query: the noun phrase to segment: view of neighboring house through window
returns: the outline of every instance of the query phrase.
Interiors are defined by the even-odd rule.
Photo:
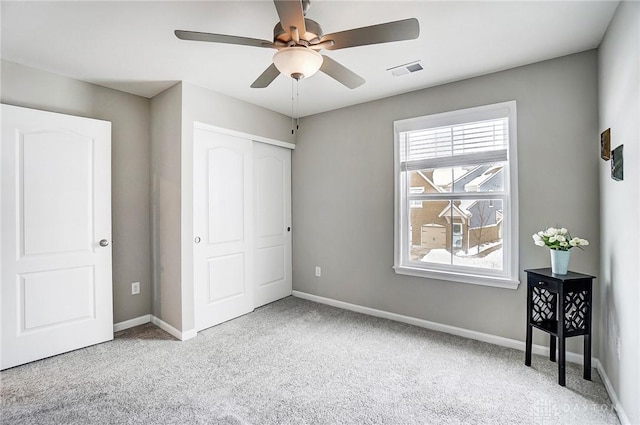
[[[398,273],[498,286],[513,287],[517,286],[517,185],[515,137],[516,113],[515,101],[496,104],[395,122],[396,223],[395,269]]]

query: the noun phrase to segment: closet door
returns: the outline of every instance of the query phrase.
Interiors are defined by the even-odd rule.
[[[1,365],[3,369],[113,339],[111,251],[111,172],[111,126],[108,122],[10,106],[2,104],[2,199],[1,242],[2,263],[1,286],[2,312]]]
[[[254,279],[255,283],[254,306],[258,307],[288,296],[292,294],[291,256],[291,151],[286,148],[255,142],[253,153],[254,163],[255,259],[255,272]]]
[[[252,158],[253,142],[244,138],[218,133],[203,126],[195,126],[194,131],[193,185],[194,229],[194,263],[195,321],[196,330],[201,330],[250,312],[254,309],[253,260],[253,167]]]

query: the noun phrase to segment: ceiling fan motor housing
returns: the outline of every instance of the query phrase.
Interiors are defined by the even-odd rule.
[[[322,38],[324,34],[320,24],[308,18],[304,18],[306,28],[306,32],[304,34],[300,34],[300,39],[310,43],[313,41],[318,41]],[[285,31],[279,21],[275,26],[273,32],[274,36],[273,39],[274,43],[278,42],[289,43],[292,39],[289,31]]]

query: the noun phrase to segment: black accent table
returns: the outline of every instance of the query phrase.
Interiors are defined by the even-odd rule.
[[[531,366],[532,335],[534,327],[550,334],[550,361],[556,361],[556,337],[558,342],[558,384],[565,387],[565,339],[570,337],[584,335],[584,379],[591,380],[591,332],[592,310],[592,282],[595,276],[587,275],[570,271],[565,275],[553,274],[550,268],[524,270],[527,274],[527,327],[525,357],[525,366]]]

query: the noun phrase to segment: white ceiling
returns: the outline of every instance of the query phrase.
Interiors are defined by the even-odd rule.
[[[172,30],[179,29],[227,34],[271,40],[273,27],[279,20],[272,1],[173,1],[113,2],[85,1],[60,2],[8,1],[2,0],[1,57],[7,60],[146,97],[151,97],[177,82],[183,80],[291,116],[291,79],[281,75],[266,89],[250,89],[250,85],[270,63],[274,50],[252,47],[185,41],[176,38]],[[617,5],[618,1],[500,1],[496,2],[474,1],[343,1],[313,0],[307,17],[320,23],[327,33],[412,17],[419,19],[421,36],[416,40],[322,52],[366,78],[367,83],[352,91],[320,72],[300,83],[300,116],[308,115],[583,51],[598,47]],[[419,59],[423,61],[424,71],[394,78],[386,69]]]

